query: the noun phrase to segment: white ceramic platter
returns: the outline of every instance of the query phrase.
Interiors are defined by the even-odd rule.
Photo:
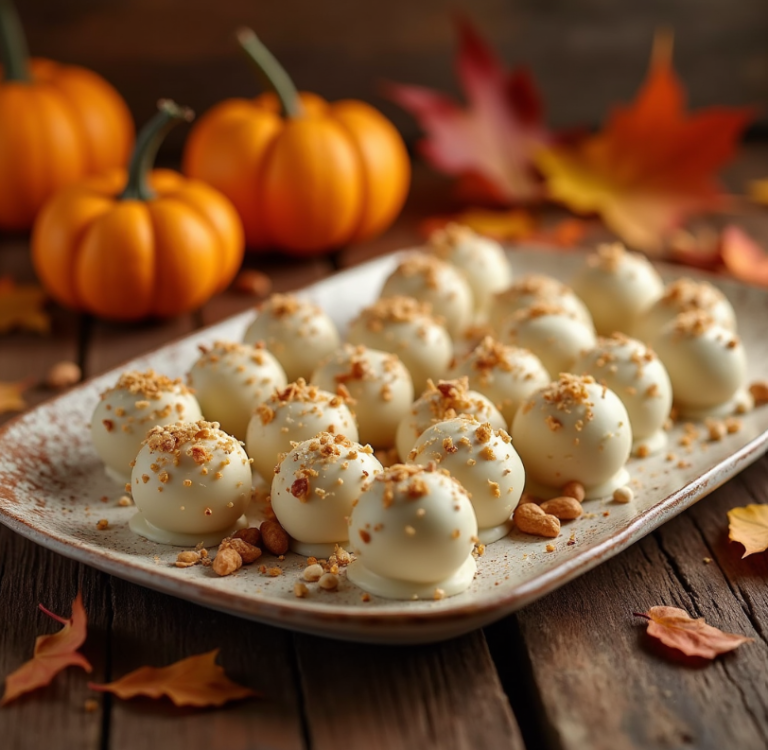
[[[0,432],[0,520],[22,535],[57,552],[133,582],[214,608],[277,626],[340,639],[387,643],[412,643],[436,641],[468,632],[498,619],[557,588],[614,555],[688,507],[762,455],[768,444],[768,406],[743,416],[743,429],[715,443],[700,437],[689,449],[678,445],[683,427],[671,431],[670,449],[678,459],[667,461],[666,454],[629,462],[636,499],[627,506],[607,501],[587,501],[583,518],[563,525],[563,531],[557,540],[543,540],[514,532],[488,548],[478,562],[478,575],[468,592],[438,601],[392,601],[371,597],[369,602],[344,576],[338,592],[324,592],[313,586],[309,597],[296,599],[292,586],[304,566],[304,559],[290,554],[279,565],[284,573],[275,578],[262,574],[255,564],[223,579],[201,565],[181,570],[172,565],[179,550],[140,539],[128,529],[128,520],[136,509],[116,504],[123,491],[107,478],[90,442],[88,421],[100,394],[125,369],[151,367],[170,376],[182,376],[197,356],[197,345],[219,339],[239,340],[253,314],[247,312],[152,352],[42,405],[7,424]],[[359,309],[373,300],[396,259],[389,256],[339,274],[301,292],[327,310],[342,330]],[[739,328],[750,359],[750,381],[768,375],[768,340],[763,329],[768,318],[768,292],[724,280],[711,279],[726,293],[737,312]],[[583,259],[582,255],[539,251],[515,251],[511,256],[516,275],[536,271],[567,280]],[[661,267],[667,279],[682,274],[679,268]],[[97,530],[98,519],[108,519],[109,529]]]

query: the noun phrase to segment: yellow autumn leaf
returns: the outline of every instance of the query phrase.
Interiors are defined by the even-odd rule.
[[[746,548],[742,559],[752,554],[762,552],[768,549],[768,505],[752,504],[745,507],[737,507],[728,511],[729,527],[729,540],[741,543]]]

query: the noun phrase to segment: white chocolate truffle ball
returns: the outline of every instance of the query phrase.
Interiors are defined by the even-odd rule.
[[[329,392],[334,392],[343,387],[352,399],[351,409],[356,419],[360,441],[378,448],[389,448],[393,446],[397,427],[410,408],[414,398],[414,390],[411,376],[405,366],[395,354],[349,344],[345,344],[319,365],[312,377],[312,383]]]
[[[667,445],[667,435],[663,425],[669,416],[672,403],[672,388],[666,369],[654,352],[643,343],[620,334],[615,334],[609,338],[599,338],[596,348],[582,353],[574,368],[576,373],[592,375],[597,382],[608,387],[619,397],[628,412],[633,436],[633,452],[642,456],[662,450]]]
[[[502,330],[508,318],[518,311],[540,302],[546,302],[558,305],[573,315],[580,321],[592,329],[593,324],[589,311],[582,300],[567,285],[552,277],[539,274],[530,274],[522,277],[506,289],[494,295],[490,301],[489,322],[498,333]]]
[[[358,558],[347,567],[348,580],[374,595],[395,599],[436,598],[457,594],[469,587],[477,569],[472,553],[477,537],[477,520],[467,492],[455,479],[435,468],[434,463],[427,467],[397,464],[377,475],[361,495],[352,512],[349,531],[350,543]]]
[[[475,349],[453,365],[449,371],[449,378],[454,379],[467,376],[469,387],[487,397],[497,407],[509,426],[521,402],[534,391],[548,384],[552,379],[539,359],[530,351],[502,344],[490,337],[486,337]]]
[[[561,306],[545,302],[540,302],[518,311],[509,318],[500,338],[505,343],[527,349],[538,357],[547,371],[554,377],[563,372],[570,372],[581,351],[594,347],[596,340],[594,331]]]
[[[301,378],[281,391],[277,391],[257,408],[249,423],[246,439],[247,451],[253,462],[253,469],[270,485],[281,454],[291,450],[292,443],[307,440],[322,432],[344,435],[354,441],[358,441],[358,430],[353,416],[343,397],[320,389],[316,386],[308,384]]]
[[[493,430],[490,424],[459,418],[438,423],[427,429],[416,442],[409,457],[410,462],[425,466],[434,461],[442,469],[446,469],[469,493],[476,515],[479,529],[478,536],[482,543],[488,544],[505,537],[511,528],[511,516],[521,497],[525,482],[525,474],[522,462],[514,448],[510,437],[505,430]]]
[[[433,256],[423,253],[414,253],[403,260],[386,280],[380,294],[381,298],[401,296],[411,297],[430,304],[434,314],[444,320],[446,329],[452,337],[457,337],[472,324],[474,305],[471,288],[465,279],[455,267]]]
[[[436,380],[445,376],[453,355],[453,345],[447,330],[431,315],[429,305],[408,297],[389,297],[381,300],[362,310],[358,317],[351,322],[347,339],[350,343],[396,354],[410,372],[416,394],[424,389],[429,379]]]
[[[574,290],[587,305],[598,334],[606,336],[614,332],[632,333],[638,319],[663,293],[664,285],[658,273],[646,257],[638,253],[628,253],[621,243],[599,245],[596,253],[587,256],[585,264],[572,280],[571,284]]]
[[[731,331],[736,331],[736,316],[731,304],[721,291],[707,281],[698,281],[684,277],[668,284],[664,289],[662,296],[642,315],[636,321],[633,337],[651,344],[665,326],[681,313],[699,310],[708,313],[716,323]]]
[[[370,448],[351,441],[342,435],[323,432],[309,440],[296,444],[280,463],[276,470],[271,489],[271,504],[277,519],[293,540],[292,549],[300,554],[326,558],[333,552],[335,544],[345,545],[349,534],[348,519],[357,500],[366,484],[383,469]]]
[[[624,467],[632,448],[632,434],[627,410],[614,392],[598,383],[590,376],[581,377],[563,373],[557,381],[531,395],[519,409],[512,426],[513,441],[525,467],[528,491],[533,494],[554,495],[568,482],[576,481],[584,485],[587,499],[608,496],[618,487],[627,484],[629,477]]]
[[[484,318],[487,314],[493,294],[507,288],[512,281],[512,268],[501,245],[496,241],[479,235],[468,227],[450,223],[445,228],[434,231],[429,238],[428,249],[438,257],[459,269],[469,283],[473,296],[475,313]]]
[[[706,312],[692,311],[680,315],[665,326],[654,341],[654,348],[669,373],[675,403],[682,415],[693,418],[728,415],[742,406],[750,406],[751,402],[745,389],[747,377],[746,355],[738,336],[731,330],[717,323]]]
[[[244,513],[250,501],[252,480],[249,460],[239,442],[219,429],[216,422],[197,421],[152,428],[138,454],[132,473],[131,486],[137,513],[130,519],[130,528],[138,534],[158,543],[186,546],[202,542],[206,545],[217,544],[225,537],[247,524]]]
[[[438,382],[436,386],[430,381],[422,394],[412,405],[408,413],[403,419],[398,427],[395,442],[398,455],[401,461],[406,461],[410,452],[419,436],[432,424],[462,416],[474,417],[481,422],[490,422],[494,429],[503,429],[507,426],[504,418],[488,398],[475,391],[469,390],[466,377],[455,380]]]
[[[192,421],[201,419],[202,415],[198,402],[187,387],[178,379],[171,379],[150,370],[144,372],[130,371],[122,374],[115,385],[102,393],[91,420],[91,434],[95,450],[104,464],[108,475],[122,485],[130,481],[132,462],[136,457],[149,430],[157,425],[169,425],[179,420]]]
[[[252,344],[262,341],[283,367],[288,381],[292,382],[301,377],[308,379],[318,361],[336,349],[340,343],[340,337],[332,320],[321,308],[314,304],[291,295],[274,294],[258,308],[257,316],[244,333],[244,342]]]
[[[216,341],[211,348],[200,347],[202,353],[188,373],[188,381],[194,392],[206,419],[219,422],[221,429],[240,440],[245,441],[248,424],[255,408],[269,397],[276,388],[282,389],[287,383],[286,376],[277,359],[261,345],[238,344],[232,342]]]

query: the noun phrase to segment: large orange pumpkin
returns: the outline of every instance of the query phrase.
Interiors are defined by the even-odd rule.
[[[232,99],[221,102],[204,115],[192,130],[185,149],[182,171],[219,189],[233,201],[243,221],[249,248],[279,247],[298,254],[311,254],[372,237],[387,228],[398,214],[405,200],[410,180],[410,163],[402,139],[392,124],[372,106],[359,101],[347,100],[329,104],[316,94],[298,93],[285,72],[250,30],[242,30],[238,36],[241,45],[263,71],[275,92],[252,99]]]
[[[49,294],[63,305],[111,319],[124,320],[170,316],[195,309],[230,282],[238,270],[244,251],[242,224],[231,202],[212,187],[169,170],[150,170],[157,150],[167,131],[178,121],[191,119],[192,112],[168,101],[161,101],[158,112],[139,135],[128,173],[116,169],[63,189],[44,206],[35,223],[32,236],[32,257],[37,275]]]
[[[83,177],[106,169],[125,165],[132,147],[134,130],[130,112],[117,91],[100,76],[82,67],[61,65],[49,60],[27,58],[26,47],[18,19],[10,2],[3,0],[0,4],[0,47],[3,59],[3,77],[0,86],[0,228],[18,230],[29,228],[44,201],[58,189]]]

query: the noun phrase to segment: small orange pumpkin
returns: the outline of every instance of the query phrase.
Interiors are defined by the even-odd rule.
[[[243,221],[249,248],[280,247],[297,254],[312,254],[377,235],[389,226],[403,206],[410,182],[410,164],[403,141],[394,126],[374,108],[360,101],[348,100],[330,104],[317,95],[297,92],[286,73],[250,29],[238,32],[239,43],[259,67],[275,92],[252,99],[232,99],[221,102],[204,115],[192,130],[185,149],[182,171],[219,189],[232,200]]]
[[[3,79],[0,85],[0,228],[18,230],[29,228],[44,201],[60,188],[90,174],[126,164],[133,143],[134,129],[130,112],[117,91],[100,76],[82,67],[61,65],[49,60],[27,58],[25,41],[15,10],[8,0],[0,1],[0,47],[3,59]]]
[[[150,170],[159,145],[174,123],[192,118],[192,112],[169,101],[160,101],[158,112],[139,134],[127,176],[125,170],[114,170],[63,189],[44,206],[35,223],[32,236],[32,259],[40,281],[54,299],[66,306],[115,320],[133,320],[149,317],[166,317],[193,310],[227,286],[237,272],[244,253],[243,227],[230,200],[203,182],[187,179],[173,170]]]

